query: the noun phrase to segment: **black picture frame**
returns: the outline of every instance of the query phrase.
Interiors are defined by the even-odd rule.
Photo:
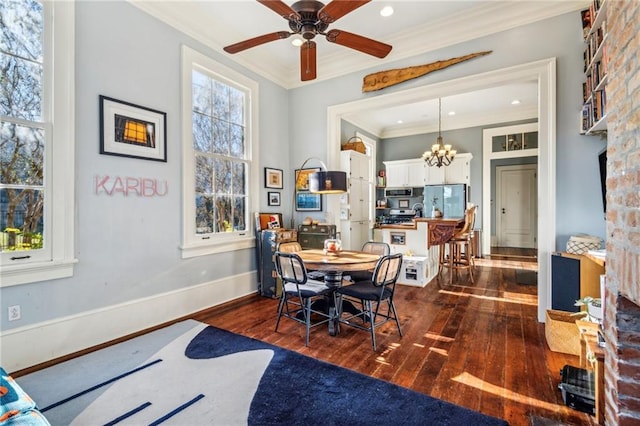
[[[266,167],[264,169],[264,182],[265,188],[278,189],[283,189],[283,171],[284,170]]]
[[[100,128],[100,154],[167,162],[166,119],[167,113],[131,103],[100,95],[99,100]]]
[[[268,192],[268,206],[280,206],[281,204],[281,196],[280,192]]]

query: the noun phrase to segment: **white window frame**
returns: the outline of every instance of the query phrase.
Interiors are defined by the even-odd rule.
[[[2,269],[0,273],[0,287],[50,280],[72,276],[76,260],[74,256],[75,202],[75,75],[75,2],[43,1],[44,21],[44,70],[43,119],[47,137],[45,144],[45,216],[46,230],[45,249],[30,254],[30,259],[11,260],[15,253],[2,253]]]
[[[196,234],[195,223],[195,206],[194,202],[195,192],[195,154],[193,148],[192,123],[192,71],[196,69],[245,92],[247,101],[245,138],[248,154],[247,159],[250,165],[248,169],[248,201],[246,205],[249,213],[257,211],[259,199],[258,146],[258,83],[204,55],[186,46],[182,46],[182,124],[183,164],[182,171],[183,191],[182,242],[181,247],[182,259],[255,247],[255,233],[252,221],[248,219],[246,232],[239,232],[201,235]]]

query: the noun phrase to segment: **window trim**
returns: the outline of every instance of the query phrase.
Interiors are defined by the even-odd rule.
[[[51,138],[46,142],[56,149],[51,149],[46,152],[51,158],[46,162],[48,182],[45,187],[49,197],[45,207],[51,210],[48,243],[51,247],[50,258],[17,264],[2,265],[0,287],[4,287],[73,276],[75,260],[74,236],[75,226],[75,205],[75,76],[75,2],[53,2],[43,1],[45,25],[45,75],[44,80],[45,88],[48,92],[45,96],[46,101],[44,106],[46,126],[51,126]],[[51,195],[55,192],[55,198]]]
[[[182,241],[180,247],[182,258],[188,258],[250,248],[255,247],[255,231],[252,225],[251,212],[257,212],[259,200],[258,145],[258,83],[251,79],[184,45],[182,45],[182,145],[183,158],[182,171],[183,193],[182,204]],[[247,113],[247,128],[246,139],[248,146],[249,171],[248,188],[249,201],[247,207],[249,214],[246,233],[227,235],[221,234],[216,236],[198,237],[195,233],[195,225],[191,219],[195,216],[195,207],[193,203],[195,184],[195,178],[193,174],[195,167],[195,157],[193,151],[192,120],[192,70],[196,67],[213,74],[232,85],[241,88],[247,92],[249,106]]]

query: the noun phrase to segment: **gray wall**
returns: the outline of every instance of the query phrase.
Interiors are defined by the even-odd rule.
[[[125,2],[76,2],[76,211],[68,214],[76,214],[76,256],[78,260],[73,278],[1,288],[2,330],[27,326],[181,289],[256,269],[254,250],[250,249],[182,260],[179,248],[181,241],[181,96],[180,61],[182,43],[200,51],[259,82],[259,169],[261,211],[269,211],[263,181],[263,166],[286,170],[289,166],[288,137],[289,110],[286,90],[238,66],[226,55],[219,54],[160,22]],[[167,163],[103,155],[99,154],[98,95],[104,95],[162,111],[167,112]],[[168,194],[163,197],[146,198],[130,196],[95,194],[93,178],[97,175],[145,177],[168,181]],[[21,304],[22,320],[6,323],[7,306]]]

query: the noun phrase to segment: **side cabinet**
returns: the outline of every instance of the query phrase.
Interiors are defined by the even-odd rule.
[[[278,277],[275,265],[275,253],[280,243],[297,241],[297,234],[295,230],[281,229],[261,230],[258,239],[259,244],[256,248],[258,252],[259,282],[259,291],[262,296],[274,298],[279,298],[282,291],[282,282]]]
[[[336,225],[298,225],[298,241],[303,249],[320,249],[324,248],[324,241],[327,239],[336,238]]]
[[[552,253],[552,308],[558,310],[573,312],[579,312],[580,306],[574,306],[576,300],[589,296],[596,298],[600,298],[600,275],[605,274],[605,268],[586,256],[567,253]]]

